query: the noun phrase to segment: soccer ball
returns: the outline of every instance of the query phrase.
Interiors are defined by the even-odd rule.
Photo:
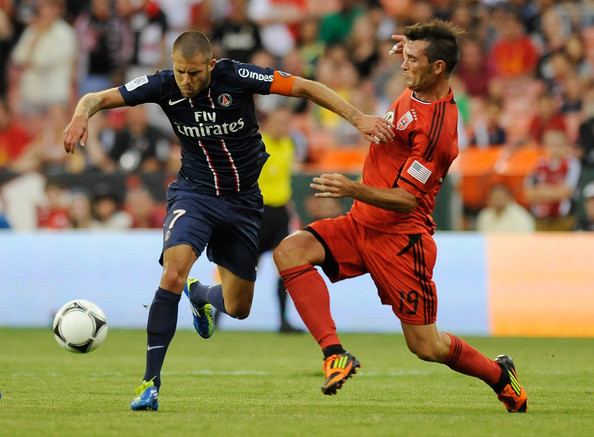
[[[66,302],[57,312],[54,318],[52,327],[55,338],[58,344],[70,352],[81,353],[86,353],[95,349],[103,343],[106,337],[108,329],[107,323],[107,319],[103,311],[95,304],[89,301],[81,299]]]

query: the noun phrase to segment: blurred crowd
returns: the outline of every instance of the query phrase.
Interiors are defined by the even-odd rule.
[[[366,113],[382,114],[405,87],[400,74],[400,59],[388,55],[391,34],[400,32],[406,25],[435,17],[450,20],[467,31],[461,46],[461,60],[452,81],[460,112],[459,135],[461,150],[499,148],[507,153],[534,146],[543,152],[532,172],[526,176],[522,194],[494,183],[482,211],[465,209],[470,218],[460,227],[485,231],[594,230],[594,175],[594,1],[513,0],[365,0],[4,0],[0,0],[0,226],[18,229],[108,228],[113,229],[160,227],[164,212],[164,191],[180,165],[180,147],[159,108],[148,105],[99,113],[91,120],[88,145],[69,156],[62,151],[62,132],[77,101],[83,94],[119,85],[138,76],[170,67],[170,48],[175,37],[189,28],[205,32],[213,41],[216,56],[277,68],[325,83]],[[289,106],[292,113],[284,133],[295,142],[300,169],[315,165],[320,152],[329,149],[359,149],[367,146],[354,128],[334,114],[301,100],[275,96],[257,96],[256,105],[262,128],[280,105]],[[519,208],[523,212],[521,229],[505,225]]]

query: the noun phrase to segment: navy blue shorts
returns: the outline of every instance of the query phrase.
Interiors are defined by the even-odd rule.
[[[258,247],[259,231],[263,209],[263,200],[259,189],[233,196],[218,197],[197,193],[190,188],[185,181],[175,180],[169,187],[167,195],[168,204],[163,229],[163,251],[171,247],[183,244],[191,245],[198,257],[206,247],[208,260],[229,270],[240,278],[255,282],[258,257]],[[163,256],[161,253],[161,265]]]

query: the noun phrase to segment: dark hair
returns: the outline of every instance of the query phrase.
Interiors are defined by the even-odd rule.
[[[426,51],[429,62],[434,62],[438,60],[443,60],[447,66],[445,70],[448,75],[453,71],[457,64],[459,59],[459,47],[458,38],[466,32],[451,22],[435,19],[425,23],[419,23],[412,25],[406,27],[403,32],[407,39],[412,41],[421,40],[429,42]]]
[[[204,33],[195,31],[186,31],[179,35],[174,42],[173,47],[173,51],[181,50],[183,56],[188,59],[193,57],[198,53],[202,53],[210,60],[213,56],[212,46],[208,38]]]

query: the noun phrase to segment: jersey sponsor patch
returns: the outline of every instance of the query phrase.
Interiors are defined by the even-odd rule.
[[[406,129],[416,118],[416,111],[412,110],[410,110],[405,113],[399,120],[396,126],[397,130],[401,131]]]
[[[125,84],[125,86],[126,90],[130,92],[139,87],[147,83],[148,83],[148,79],[147,75],[145,75],[136,78],[132,80]]]
[[[272,82],[273,80],[273,75],[268,75],[249,70],[248,68],[242,67],[237,70],[240,77],[253,79],[268,82]]]
[[[386,113],[383,118],[390,123],[393,123],[394,117],[394,111],[390,111]]]
[[[422,165],[419,161],[415,160],[408,169],[407,173],[411,175],[412,177],[425,184],[431,175],[433,173],[429,169]]]

